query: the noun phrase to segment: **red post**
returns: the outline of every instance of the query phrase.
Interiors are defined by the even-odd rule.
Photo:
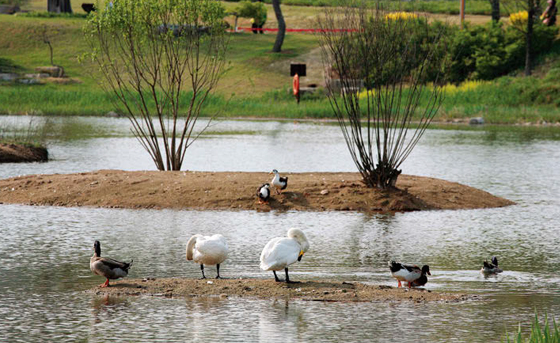
[[[298,104],[299,104],[300,100],[300,89],[299,76],[297,73],[294,75],[293,82],[293,92]]]

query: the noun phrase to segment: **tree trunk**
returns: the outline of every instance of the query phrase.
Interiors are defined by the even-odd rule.
[[[72,10],[70,0],[48,0],[48,12],[63,13],[72,13]]]
[[[272,52],[281,52],[282,47],[286,29],[286,25],[284,19],[280,6],[280,0],[273,0],[272,3],[274,10],[278,23],[278,31],[275,43]]]
[[[526,48],[525,65],[524,76],[530,76],[532,72],[532,61],[533,57],[532,50],[533,29],[535,10],[535,5],[534,0],[528,0],[528,16],[526,36]]]
[[[492,8],[491,15],[493,21],[497,23],[500,19],[500,5],[499,0],[490,0],[491,8]]]

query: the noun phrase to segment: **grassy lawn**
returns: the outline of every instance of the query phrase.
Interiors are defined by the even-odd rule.
[[[54,63],[64,67],[67,75],[77,82],[63,85],[50,84],[29,86],[0,83],[0,113],[60,115],[102,115],[116,109],[109,96],[104,93],[98,83],[99,75],[94,64],[89,61],[79,63],[78,56],[89,50],[83,40],[81,28],[84,23],[84,18],[40,18],[0,15],[0,70],[15,70],[32,73],[35,67],[49,65],[49,49],[42,41],[39,33],[45,26],[49,32],[54,50]],[[288,92],[292,81],[289,75],[289,65],[291,61],[308,63],[308,77],[302,79],[302,85],[309,83],[321,83],[323,76],[317,37],[311,34],[287,34],[281,54],[270,53],[276,34],[255,35],[251,33],[230,34],[227,71],[220,82],[215,95],[210,98],[203,112],[208,116],[217,112],[223,115],[240,116],[302,118],[332,118],[333,114],[325,95],[305,96],[299,106]],[[504,78],[484,84],[476,89],[462,90],[449,93],[437,119],[446,120],[483,116],[488,123],[546,122],[559,122],[560,118],[557,107],[560,103],[548,99],[556,97],[558,91],[552,78],[548,81],[542,81],[545,73],[539,78],[530,79],[518,78]],[[323,10],[319,7],[283,6],[288,28],[313,27],[314,18]],[[29,3],[27,9],[42,11],[47,2],[34,0]],[[269,8],[267,27],[272,27],[276,25],[272,9],[268,4]],[[457,20],[457,16],[432,15],[432,17],[449,21]],[[75,12],[81,12],[81,1],[75,0],[71,2]],[[475,22],[489,21],[489,16],[473,16]],[[545,86],[548,93],[539,100],[541,83]],[[552,62],[546,68],[560,70],[558,63]],[[239,20],[239,26],[249,26],[248,19]],[[226,8],[234,8],[238,3],[225,2]],[[560,51],[551,53],[553,61],[557,61]]]

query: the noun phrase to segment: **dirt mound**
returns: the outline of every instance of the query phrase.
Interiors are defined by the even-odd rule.
[[[0,163],[8,163],[31,162],[44,162],[48,161],[48,152],[46,148],[15,144],[0,144]]]
[[[353,302],[366,301],[396,301],[429,302],[435,301],[456,302],[476,298],[463,294],[438,292],[422,289],[415,289],[397,288],[380,285],[371,285],[355,282],[345,282],[324,280],[318,281],[306,281],[288,284],[275,282],[274,280],[246,279],[208,279],[200,280],[176,278],[170,278],[158,279],[149,278],[145,279],[128,279],[114,282],[107,288],[96,287],[87,291],[99,295],[124,296],[153,296],[176,297],[204,297],[219,296],[225,298],[232,296],[238,297],[299,299],[310,301],[349,301]]]
[[[320,211],[331,210],[376,212],[442,209],[466,209],[500,207],[513,204],[513,202],[474,188],[451,182],[432,178],[400,175],[397,185],[400,189],[383,191],[365,187],[358,173],[288,173],[289,185],[281,195],[273,194],[268,204],[259,204],[256,197],[257,188],[263,183],[270,181],[271,177],[268,173],[238,172],[177,172],[100,170],[95,172],[73,174],[33,175],[0,180],[0,203],[14,203],[34,205],[83,206],[125,208],[219,209],[230,210],[234,209],[266,211],[273,210],[301,210]]]

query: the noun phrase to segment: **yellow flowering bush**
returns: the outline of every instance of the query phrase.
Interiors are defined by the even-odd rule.
[[[486,84],[490,83],[486,81],[476,80],[470,80],[462,83],[457,86],[457,85],[452,84],[448,84],[442,87],[442,91],[447,95],[450,95],[455,94],[461,92],[473,91],[474,90],[480,86]]]
[[[510,17],[509,17],[511,25],[512,25],[518,29],[522,30],[526,27],[528,19],[528,12],[526,11],[521,11],[514,13],[510,14]]]
[[[419,17],[416,14],[407,12],[393,12],[385,15],[385,19],[388,20],[406,20],[415,19]]]

